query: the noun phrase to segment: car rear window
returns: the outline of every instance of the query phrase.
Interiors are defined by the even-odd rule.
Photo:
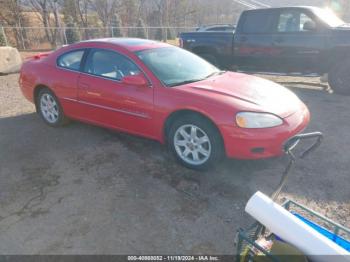
[[[81,61],[84,54],[84,50],[77,50],[75,51],[71,51],[60,56],[57,61],[57,65],[60,67],[65,68],[72,70],[78,71],[80,68]]]
[[[259,34],[272,32],[274,17],[272,13],[259,11],[257,12],[246,12],[242,27],[242,32],[248,34]]]

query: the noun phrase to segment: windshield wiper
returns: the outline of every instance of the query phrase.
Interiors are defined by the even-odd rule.
[[[219,72],[214,72],[210,74],[206,77],[204,78],[207,79],[214,76],[219,75],[221,75],[227,72],[228,71],[217,71]]]
[[[202,81],[216,75],[220,75],[224,73],[226,73],[226,71],[220,71],[212,73],[207,76],[203,78],[197,79],[188,80],[176,83],[174,83],[167,86],[169,87],[174,87],[176,86],[188,84],[196,82]]]
[[[203,79],[198,79],[188,80],[176,83],[174,83],[167,86],[171,87],[175,87],[176,86],[188,84],[201,81],[207,79],[205,78],[201,78]]]

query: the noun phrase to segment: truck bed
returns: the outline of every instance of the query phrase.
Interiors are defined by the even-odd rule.
[[[195,32],[181,33],[180,38],[182,42],[180,43],[182,47],[195,53],[201,56],[208,53],[213,55],[217,61],[216,62],[217,65],[228,65],[232,63],[233,53],[233,45],[234,31],[230,32]]]

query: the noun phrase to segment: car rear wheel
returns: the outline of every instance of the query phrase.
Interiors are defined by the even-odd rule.
[[[189,168],[197,170],[205,170],[217,164],[223,155],[223,148],[221,136],[215,127],[207,120],[201,116],[193,115],[188,115],[176,120],[171,126],[168,136],[168,143],[174,155],[181,164]]]
[[[37,108],[38,112],[45,123],[53,127],[57,127],[62,126],[68,123],[68,119],[66,118],[64,114],[61,106],[57,98],[54,94],[53,92],[48,89],[42,89],[39,93],[37,99]]]
[[[329,73],[328,79],[330,87],[334,90],[335,93],[345,95],[350,95],[350,76],[349,72],[350,66],[350,61],[349,59],[345,61],[338,64],[334,66],[333,67]]]

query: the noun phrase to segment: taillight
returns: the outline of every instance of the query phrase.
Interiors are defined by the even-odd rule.
[[[41,53],[37,54],[33,56],[32,56],[25,58],[30,60],[31,59],[38,60],[44,57],[46,57],[51,53]]]

